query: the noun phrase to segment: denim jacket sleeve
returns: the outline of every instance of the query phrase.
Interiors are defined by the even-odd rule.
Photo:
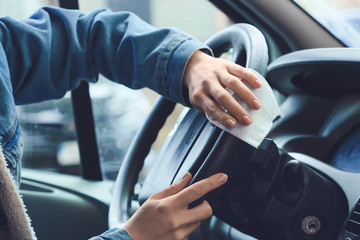
[[[113,228],[105,232],[98,236],[92,238],[89,240],[132,240],[132,239],[128,232],[124,229],[117,228]]]
[[[86,15],[77,10],[69,10],[58,8],[46,7],[39,10],[28,19],[18,20],[8,17],[0,18],[0,94],[2,98],[0,105],[0,143],[3,148],[6,158],[15,178],[19,178],[18,170],[22,146],[14,102],[18,104],[32,103],[61,97],[68,91],[77,87],[81,81],[96,82],[100,73],[115,82],[120,83],[134,89],[145,87],[151,88],[166,97],[183,104],[189,104],[182,92],[181,82],[184,69],[189,58],[196,49],[207,48],[204,44],[176,29],[157,29],[143,21],[133,14],[126,12],[114,13],[108,10],[98,10]]]
[[[60,98],[69,90],[76,88],[82,79],[94,83],[100,73],[111,80],[125,85],[134,89],[145,87],[151,88],[160,94],[182,104],[187,104],[182,93],[181,81],[184,69],[189,58],[196,49],[207,48],[204,44],[176,29],[157,29],[143,21],[131,13],[123,12],[114,13],[107,10],[99,10],[86,15],[76,10],[67,10],[59,8],[47,7],[39,10],[29,18],[21,21],[17,21],[8,17],[0,19],[0,40],[5,52],[8,62],[15,101],[18,104],[30,103],[55,98]]]
[[[157,29],[146,23],[131,13],[123,12],[116,13],[106,10],[98,10],[86,15],[76,10],[67,10],[59,8],[46,7],[39,10],[29,18],[21,21],[8,17],[0,18],[0,94],[2,98],[0,105],[0,142],[9,167],[18,185],[20,174],[21,143],[19,125],[16,115],[15,104],[26,104],[61,97],[68,91],[77,87],[81,81],[96,82],[100,73],[115,82],[120,83],[134,89],[145,87],[151,88],[160,94],[182,104],[188,104],[185,97],[182,93],[182,78],[184,69],[190,56],[198,49],[207,48],[204,44],[178,30],[172,29]],[[132,239],[124,230],[110,230],[97,238],[100,239],[117,239],[110,237],[124,235],[124,239]]]

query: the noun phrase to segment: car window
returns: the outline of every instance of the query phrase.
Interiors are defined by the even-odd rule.
[[[22,19],[28,17],[32,14],[39,8],[42,6],[58,6],[58,1],[56,0],[18,0],[14,1],[8,0],[3,0],[1,1],[0,2],[0,16],[9,16],[13,17],[17,19]]]
[[[121,162],[136,132],[150,110],[158,95],[149,89],[135,91],[111,82],[101,76],[98,83],[90,85],[90,92],[93,106],[97,139],[102,170],[104,178],[114,180],[121,164]],[[230,21],[227,17],[216,9],[209,1],[201,0],[197,1],[189,0],[135,0],[131,1],[123,0],[80,0],[79,5],[80,9],[85,12],[90,12],[95,9],[102,8],[106,8],[115,11],[130,11],[138,15],[144,20],[157,27],[174,27],[179,28],[203,41],[219,30],[229,25]],[[156,155],[162,143],[171,129],[177,117],[182,110],[182,106],[176,106],[175,113],[170,118],[164,128],[160,133],[158,138],[146,162],[151,164],[151,161]]]
[[[22,129],[22,137],[24,144],[24,153],[22,159],[22,163],[23,167],[41,169],[72,174],[80,175],[79,160],[79,153],[76,138],[70,94],[67,94],[63,99],[47,101],[39,103],[17,106],[17,110]],[[0,2],[0,16],[10,16],[17,19],[23,19],[28,17],[42,6],[58,6],[58,1],[54,0],[20,0],[18,1],[4,0]]]
[[[348,47],[360,47],[360,1],[356,0],[293,0],[322,25],[331,33]]]

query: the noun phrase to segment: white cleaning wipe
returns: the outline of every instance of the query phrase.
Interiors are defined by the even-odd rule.
[[[280,115],[280,110],[273,92],[271,88],[263,76],[254,70],[252,70],[255,74],[262,84],[262,87],[256,89],[251,87],[247,83],[247,85],[253,92],[256,97],[260,100],[261,104],[261,108],[258,110],[253,110],[231,90],[229,88],[228,90],[233,96],[241,105],[251,117],[253,121],[251,125],[247,126],[243,126],[238,121],[235,127],[231,129],[227,128],[217,121],[215,121],[207,116],[210,122],[240,139],[257,148],[261,143],[268,133],[272,127],[273,121],[276,117]]]

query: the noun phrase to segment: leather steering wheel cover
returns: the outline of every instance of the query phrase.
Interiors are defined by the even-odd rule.
[[[124,225],[129,218],[130,203],[129,199],[132,193],[145,159],[149,152],[152,144],[156,139],[158,133],[164,124],[167,118],[172,112],[176,104],[176,103],[160,96],[143,125],[139,130],[133,140],[126,155],[123,160],[114,186],[112,198],[109,210],[108,222],[110,228],[120,227]]]
[[[254,69],[262,75],[265,76],[267,70],[268,58],[268,50],[267,46],[266,41],[263,35],[258,29],[251,25],[247,24],[234,24],[213,35],[213,36],[206,41],[206,43],[213,51],[215,57],[219,57],[221,54],[230,49],[233,48],[233,52],[232,61],[245,67]]]
[[[133,189],[144,161],[158,132],[173,109],[176,104],[161,97],[151,112],[148,118],[135,137],[124,159],[118,174],[114,188],[112,201],[110,205],[108,222],[110,228],[119,227],[123,226],[129,218],[130,202],[131,193]],[[235,24],[222,30],[209,39],[206,43],[213,51],[215,56],[219,56],[231,48],[233,48],[233,61],[242,65],[253,69],[259,72],[260,74],[265,75],[268,61],[268,51],[265,39],[261,32],[250,24]]]

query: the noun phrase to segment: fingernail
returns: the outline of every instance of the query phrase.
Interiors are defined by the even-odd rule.
[[[227,119],[226,122],[227,127],[229,128],[233,128],[236,124],[236,122],[232,119]]]
[[[261,81],[257,80],[255,82],[255,86],[258,88],[260,88],[262,85]]]
[[[261,104],[258,100],[254,99],[256,100],[253,100],[252,105],[255,110],[260,109],[261,108]]]
[[[243,115],[245,116],[242,116],[241,121],[242,119],[242,123],[246,126],[250,125],[252,122],[251,118],[247,115]]]
[[[227,181],[228,177],[229,176],[225,174],[222,174],[218,177],[218,181],[221,183],[225,183]]]
[[[183,180],[187,178],[190,174],[189,172],[186,172],[183,176],[181,180]]]

